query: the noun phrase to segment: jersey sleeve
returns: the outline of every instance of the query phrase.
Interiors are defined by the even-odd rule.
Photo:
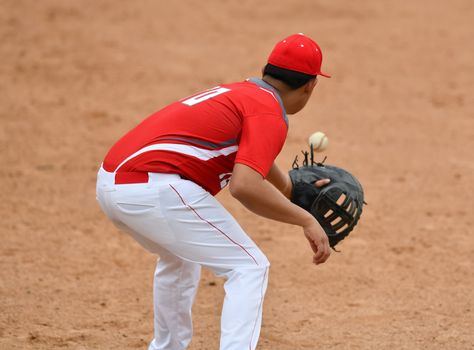
[[[275,159],[281,151],[287,135],[287,126],[281,115],[269,114],[248,116],[244,118],[238,152],[236,156],[235,163],[244,164],[259,172],[265,179]]]

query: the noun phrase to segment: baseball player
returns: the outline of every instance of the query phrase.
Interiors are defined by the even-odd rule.
[[[316,265],[325,262],[330,253],[327,236],[313,215],[289,201],[292,186],[288,174],[277,167],[274,162],[284,143],[288,127],[287,114],[295,114],[304,107],[313,92],[319,75],[329,77],[321,72],[322,53],[316,42],[302,34],[294,34],[278,42],[270,54],[261,79],[253,78],[241,82],[220,85],[180,100],[154,113],[122,137],[108,152],[98,173],[97,186],[97,198],[103,211],[121,229],[127,232],[149,251],[159,255],[154,278],[154,337],[149,346],[148,350],[177,350],[186,349],[192,338],[192,324],[191,309],[199,283],[201,267],[209,268],[215,275],[225,278],[225,296],[222,308],[220,350],[255,349],[260,333],[263,301],[267,285],[269,262],[263,253],[225,208],[213,196],[228,184],[230,193],[248,209],[261,216],[301,227],[314,253],[313,261]],[[330,180],[320,180],[315,186],[322,186]]]

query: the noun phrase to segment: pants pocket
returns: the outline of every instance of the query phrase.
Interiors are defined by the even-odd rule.
[[[123,213],[131,215],[139,215],[144,214],[154,209],[155,207],[156,206],[145,204],[137,204],[125,203],[117,202],[116,204],[118,209]]]

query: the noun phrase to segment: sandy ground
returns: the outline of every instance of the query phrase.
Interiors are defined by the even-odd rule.
[[[330,349],[474,349],[474,238],[473,234],[474,170],[474,44],[474,4],[471,0],[368,1],[250,1],[124,1],[2,0],[0,4],[0,144],[1,148],[0,349],[144,349],[152,336],[152,312],[151,283],[156,257],[147,253],[125,234],[118,233],[95,203],[95,173],[104,155],[116,139],[150,113],[179,98],[223,82],[239,81],[259,74],[269,52],[279,38],[302,31],[318,40],[325,54],[323,66],[334,78],[321,81],[306,110],[290,118],[290,134],[277,162],[287,169],[311,132],[321,130],[329,135],[328,163],[348,167],[365,186],[367,205],[357,228],[323,267],[311,265],[311,253],[299,228],[256,217],[224,191],[218,197],[266,253],[272,264],[269,286],[264,307],[264,321],[258,350]],[[195,334],[190,350],[217,350],[223,282],[205,271],[194,309]]]

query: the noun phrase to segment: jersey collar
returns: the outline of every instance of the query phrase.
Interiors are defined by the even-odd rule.
[[[268,90],[272,91],[274,95],[279,103],[282,111],[282,116],[287,126],[287,128],[289,123],[285,108],[278,92],[275,88],[263,80],[259,78],[250,78],[246,80],[257,85],[258,86]]]

